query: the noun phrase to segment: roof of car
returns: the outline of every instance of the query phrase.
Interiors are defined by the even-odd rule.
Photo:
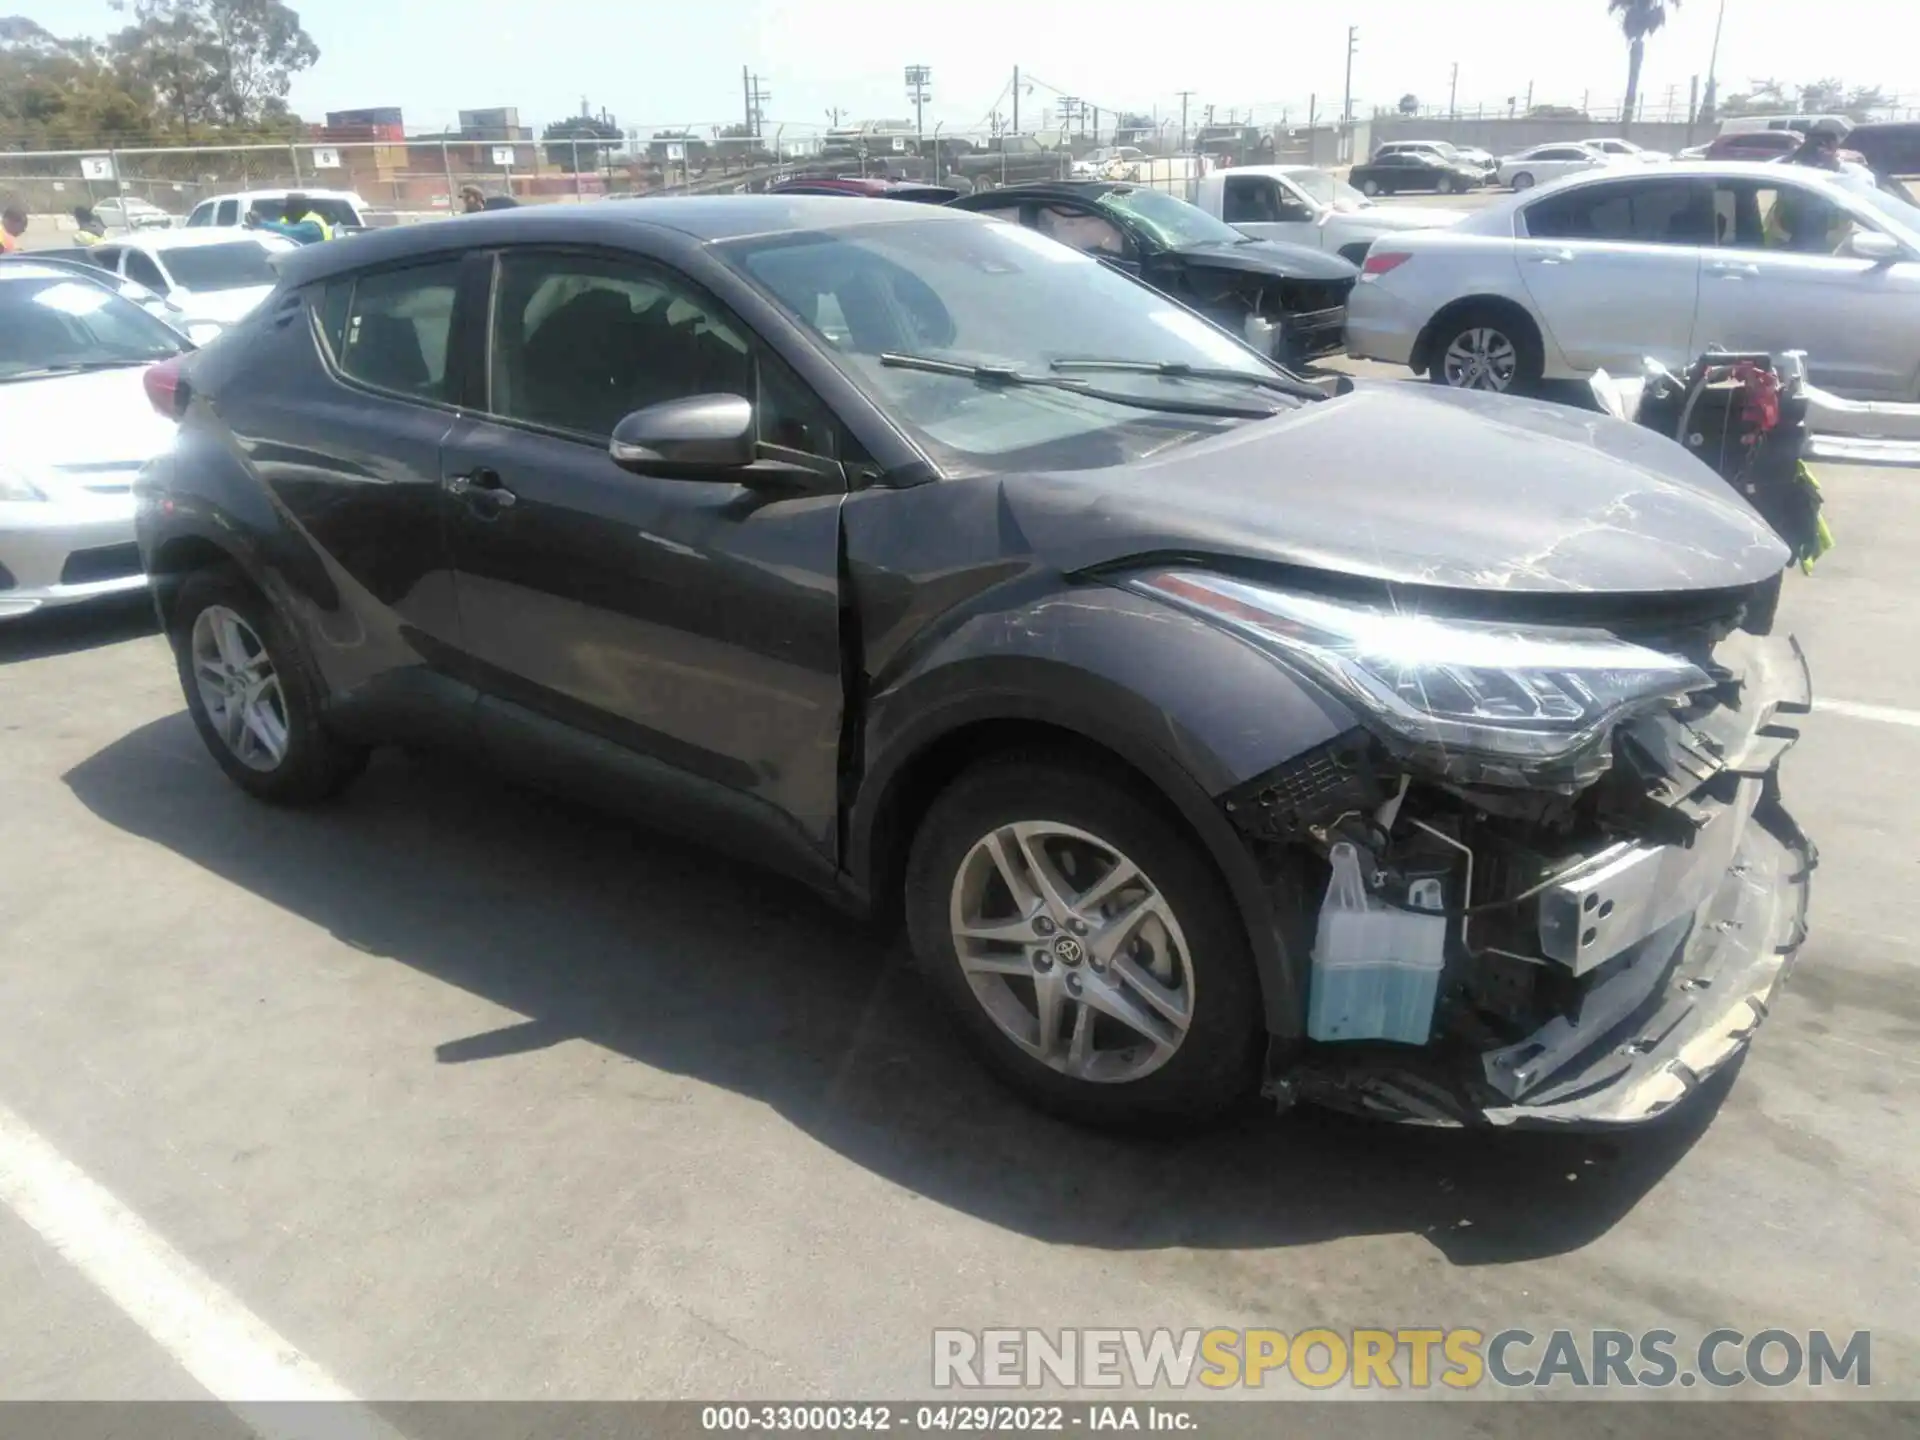
[[[364,203],[357,192],[300,186],[283,186],[224,193],[207,197],[195,205],[196,209],[205,204],[228,200],[265,196],[284,196],[296,194],[304,195],[311,199],[334,199],[351,201],[357,204]]]
[[[62,278],[67,277],[75,273],[65,267],[38,263],[30,260],[16,260],[9,258],[4,264],[0,264],[0,279],[16,280]]]
[[[257,232],[238,227],[197,227],[189,228],[141,231],[112,237],[103,243],[112,247],[145,250],[166,250],[201,247],[215,244],[255,241],[272,250],[291,248],[294,242],[271,232]]]
[[[963,201],[986,202],[995,197],[1010,194],[1022,196],[1043,195],[1094,197],[1118,190],[1125,191],[1148,188],[1131,181],[1106,179],[1046,179],[1017,182],[961,197]]]
[[[307,246],[279,262],[282,275],[295,285],[362,267],[434,252],[458,251],[495,244],[619,241],[641,228],[674,231],[703,243],[794,231],[837,231],[868,224],[941,222],[981,223],[974,218],[941,206],[904,205],[896,201],[854,195],[755,195],[654,197],[593,203],[525,206],[367,231],[348,242]]]

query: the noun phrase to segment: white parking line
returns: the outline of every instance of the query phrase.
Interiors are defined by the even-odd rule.
[[[1920,711],[1838,700],[1816,699],[1813,705],[1816,711],[1831,713],[1852,718],[1912,728],[1920,728]]]
[[[186,1258],[116,1198],[61,1155],[10,1109],[0,1104],[0,1199],[97,1287],[215,1398],[227,1404],[260,1434],[286,1440],[391,1437],[395,1434],[319,1367]]]

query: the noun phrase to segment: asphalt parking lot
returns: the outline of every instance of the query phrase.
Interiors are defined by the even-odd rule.
[[[1810,580],[1792,579],[1782,615],[1809,651],[1821,704],[1787,765],[1787,798],[1821,849],[1810,944],[1737,1082],[1666,1127],[1621,1136],[1476,1136],[1367,1126],[1313,1113],[1250,1117],[1213,1134],[1156,1144],[1097,1137],[1036,1117],[975,1071],[890,945],[770,877],[448,764],[384,755],[340,804],[313,813],[276,812],[248,801],[215,770],[183,711],[169,656],[140,604],[0,628],[0,1150],[85,1207],[99,1199],[214,1288],[215,1314],[246,1316],[350,1394],[373,1399],[927,1395],[934,1327],[1417,1325],[1872,1331],[1874,1395],[1920,1398],[1920,1152],[1914,1147],[1920,1004],[1910,889],[1920,877],[1920,671],[1911,663],[1920,473],[1822,467],[1838,547]],[[141,1257],[17,1199],[0,1217],[0,1400],[203,1397],[206,1356],[141,1298]],[[1807,1415],[1804,1434],[1854,1433],[1891,1420]]]

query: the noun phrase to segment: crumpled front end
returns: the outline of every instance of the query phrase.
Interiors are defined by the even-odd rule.
[[[1777,768],[1811,702],[1807,665],[1793,640],[1731,630],[1709,646],[1711,687],[1622,723],[1598,777],[1532,786],[1454,778],[1357,730],[1228,797],[1230,814],[1269,862],[1276,882],[1324,896],[1312,939],[1308,1038],[1274,1048],[1266,1088],[1283,1103],[1301,1098],[1383,1118],[1440,1125],[1630,1125],[1666,1114],[1750,1043],[1804,940],[1814,848],[1781,804]],[[1340,887],[1342,871],[1363,876],[1364,896]]]

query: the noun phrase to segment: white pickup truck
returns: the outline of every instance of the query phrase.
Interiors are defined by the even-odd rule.
[[[1253,237],[1303,245],[1335,253],[1360,265],[1371,243],[1383,235],[1417,229],[1446,228],[1466,218],[1466,212],[1419,207],[1377,204],[1324,170],[1308,166],[1274,165],[1236,167],[1213,171],[1200,178],[1193,202],[1211,215]]]

